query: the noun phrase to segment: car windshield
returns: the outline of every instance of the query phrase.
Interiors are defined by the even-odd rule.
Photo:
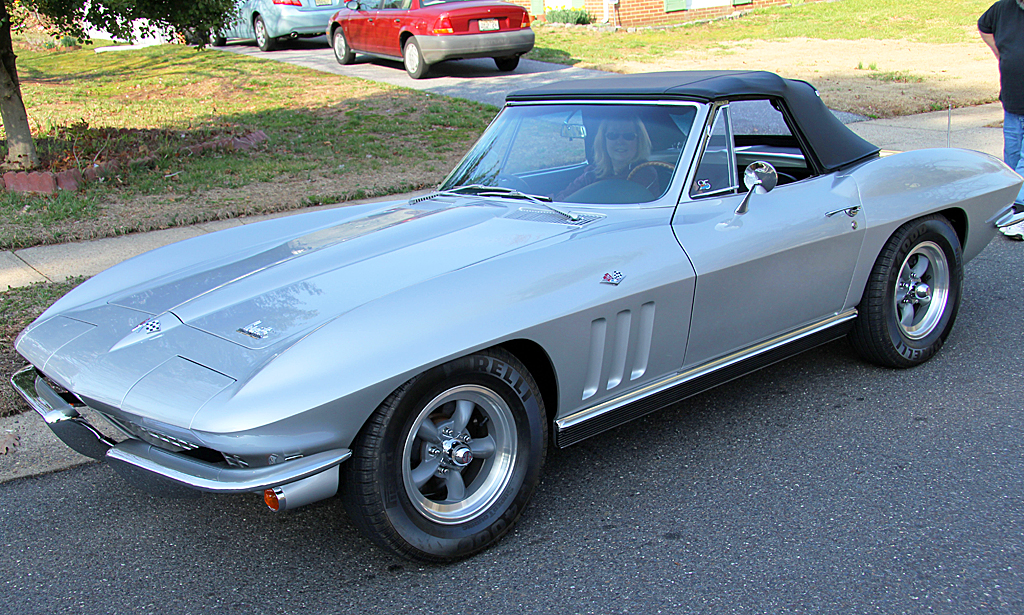
[[[666,193],[696,116],[697,105],[688,103],[659,105],[641,104],[544,104],[507,107],[439,188],[443,191],[471,185],[500,187],[559,202],[597,204],[622,204],[654,201]]]

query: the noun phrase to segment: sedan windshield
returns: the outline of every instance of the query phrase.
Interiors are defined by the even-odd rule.
[[[543,104],[508,107],[502,112],[460,164],[439,187],[443,191],[471,185],[501,187],[557,202],[600,204],[644,203],[659,199],[667,190],[696,116],[696,104],[652,105]]]

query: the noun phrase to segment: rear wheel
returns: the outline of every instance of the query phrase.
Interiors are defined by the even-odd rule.
[[[851,343],[864,358],[880,365],[899,368],[911,367],[927,361],[942,347],[955,321],[962,293],[963,265],[959,239],[946,218],[935,215],[908,222],[898,229],[884,246],[870,275],[854,328],[850,334]]]
[[[403,49],[404,67],[411,78],[415,79],[419,79],[426,75],[429,69],[429,65],[424,60],[418,43],[415,37],[411,37],[407,41]]]
[[[275,41],[268,33],[266,26],[262,17],[258,15],[254,19],[253,25],[257,44],[260,50],[265,52],[273,50],[275,47]]]
[[[351,63],[354,59],[355,54],[349,46],[343,32],[340,26],[335,29],[332,38],[332,45],[336,59],[339,64],[346,65]]]
[[[502,350],[489,350],[453,361],[413,378],[389,396],[373,414],[353,444],[353,457],[345,464],[344,503],[354,523],[375,542],[396,554],[426,561],[445,561],[467,556],[488,547],[510,529],[524,509],[537,485],[545,456],[547,429],[545,410],[536,383],[517,358]]]
[[[499,71],[506,72],[514,71],[517,67],[519,63],[519,56],[512,56],[508,57],[499,57],[493,58],[497,68]]]

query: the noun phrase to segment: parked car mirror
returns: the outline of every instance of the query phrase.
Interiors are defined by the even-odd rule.
[[[343,5],[350,10],[360,10],[360,5],[358,0],[349,0]]]
[[[778,182],[778,175],[776,170],[770,163],[763,161],[755,161],[746,167],[743,178],[744,184],[749,190],[738,207],[735,212],[738,216],[744,214],[748,211],[748,205],[752,194],[756,192],[763,194],[768,192],[775,188]]]

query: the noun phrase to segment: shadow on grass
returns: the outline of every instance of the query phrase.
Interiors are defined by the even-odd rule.
[[[525,57],[532,60],[568,65],[572,66],[578,64],[581,60],[573,57],[566,51],[558,49],[539,47],[535,47],[532,51],[528,53]]]

